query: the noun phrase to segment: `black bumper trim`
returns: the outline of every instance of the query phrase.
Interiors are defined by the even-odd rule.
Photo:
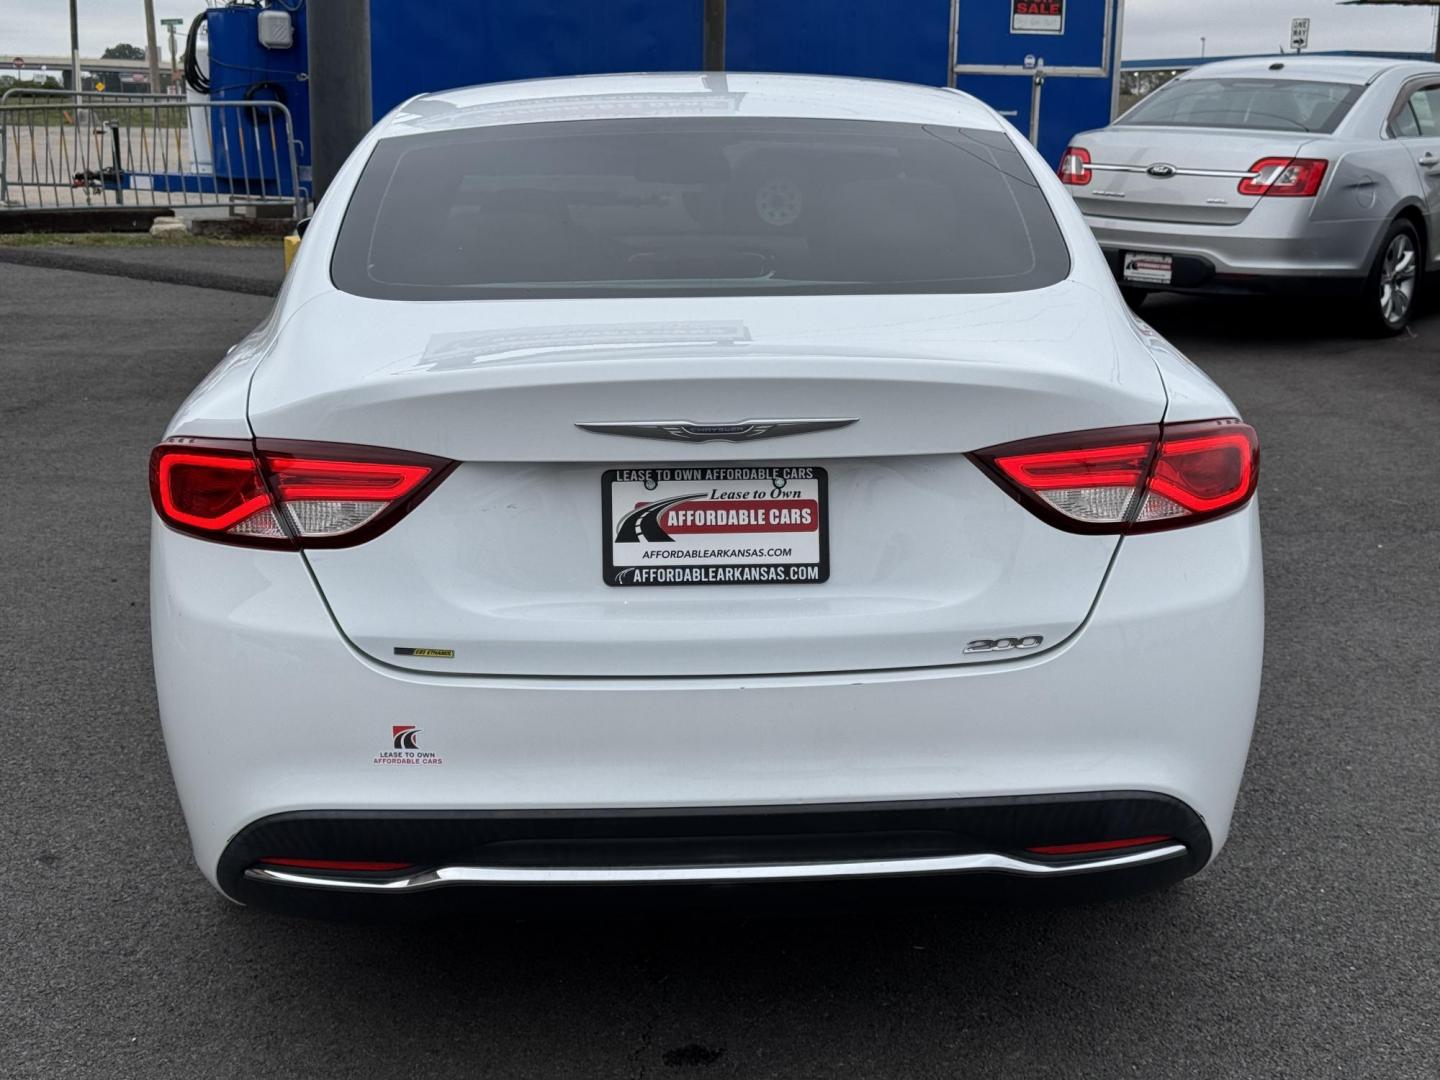
[[[264,857],[406,861],[418,867],[471,864],[522,866],[650,866],[919,857],[984,852],[1024,852],[1027,847],[1160,835],[1173,837],[1187,846],[1186,856],[1148,867],[1107,872],[1105,892],[1132,892],[1166,885],[1198,871],[1210,859],[1211,838],[1199,816],[1180,800],[1156,793],[1127,791],[899,802],[718,807],[569,810],[319,810],[282,813],[257,820],[240,831],[225,849],[218,867],[219,882],[228,896],[244,903],[303,912],[331,913],[336,903],[397,909],[438,902],[433,895],[340,897],[304,888],[280,887],[247,879],[244,872]],[[681,886],[683,892],[794,889],[800,886],[723,885]],[[474,886],[443,891],[452,908],[457,894],[475,896],[517,890]],[[1051,889],[1059,883],[1021,882],[1025,890]]]
[[[1135,248],[1122,249],[1105,247],[1102,251],[1118,284],[1125,288],[1149,292],[1169,292],[1187,294],[1227,296],[1306,296],[1355,297],[1361,294],[1366,280],[1364,276],[1343,276],[1316,274],[1220,274],[1211,261],[1200,256],[1174,255],[1172,265],[1172,283],[1164,285],[1127,281],[1123,279],[1122,252],[1140,250]]]

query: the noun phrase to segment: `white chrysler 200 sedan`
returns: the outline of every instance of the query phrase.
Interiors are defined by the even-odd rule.
[[[991,108],[953,90],[800,76],[678,74],[579,78],[470,88],[408,100],[367,135],[326,194],[270,317],[232,350],[180,408],[151,457],[153,653],[166,743],[199,867],[232,900],[324,913],[357,901],[404,908],[515,889],[672,887],[693,896],[743,883],[1031,883],[1043,895],[1063,880],[1121,892],[1164,885],[1204,868],[1225,841],[1256,713],[1263,624],[1256,436],[1221,390],[1125,308],[1102,254],[1058,178]]]

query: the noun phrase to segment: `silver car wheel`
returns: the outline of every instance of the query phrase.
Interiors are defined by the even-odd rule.
[[[1387,325],[1399,326],[1407,317],[1414,295],[1417,281],[1418,253],[1415,241],[1410,235],[1402,232],[1393,237],[1385,253],[1381,266],[1379,303],[1381,316]]]

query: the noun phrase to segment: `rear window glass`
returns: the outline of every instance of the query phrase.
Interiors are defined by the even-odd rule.
[[[1139,103],[1117,123],[1124,125],[1181,126],[1333,133],[1364,88],[1351,84],[1275,79],[1176,79]]]
[[[378,142],[347,209],[332,260],[332,279],[344,291],[388,300],[800,293],[993,292],[1040,288],[1067,277],[1070,257],[1045,197],[1021,156],[1002,132],[859,121],[666,118],[515,125],[389,138]]]

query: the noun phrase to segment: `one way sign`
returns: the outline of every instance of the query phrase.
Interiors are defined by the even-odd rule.
[[[1308,45],[1310,26],[1310,19],[1305,17],[1292,18],[1291,27],[1291,47],[1298,52],[1304,50]]]

